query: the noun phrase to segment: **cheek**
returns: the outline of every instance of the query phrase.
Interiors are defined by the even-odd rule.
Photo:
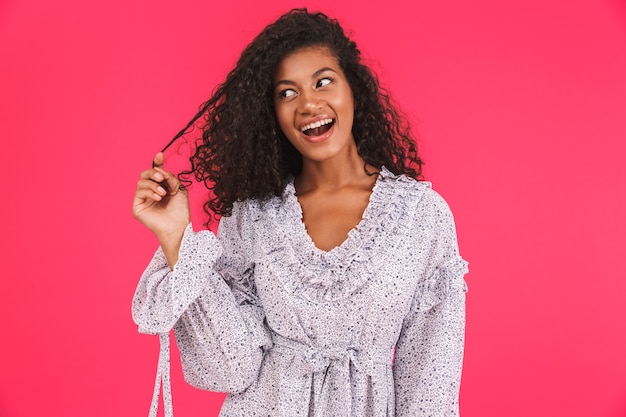
[[[283,130],[283,134],[286,126],[288,126],[289,122],[288,117],[288,113],[284,106],[279,105],[275,105],[275,112],[279,127]]]
[[[337,98],[335,105],[341,108],[342,112],[354,114],[354,101],[352,93],[350,89],[345,89]]]
[[[344,125],[347,122],[351,124],[353,122],[355,110],[354,103],[352,99],[351,95],[347,95],[343,97],[342,96],[342,100],[336,104],[335,108],[339,109],[341,119],[344,121]]]
[[[289,117],[289,113],[283,110],[282,113],[277,107],[276,111],[276,115],[278,127],[283,134],[290,143],[295,146],[295,143],[293,125],[291,118]]]

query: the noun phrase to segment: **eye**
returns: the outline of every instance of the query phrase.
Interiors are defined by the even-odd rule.
[[[296,94],[295,90],[291,89],[287,89],[280,91],[279,94],[278,94],[280,98],[289,98],[295,95]]]
[[[328,77],[324,77],[324,78],[319,79],[316,84],[316,88],[320,88],[329,85],[332,81],[332,79]]]

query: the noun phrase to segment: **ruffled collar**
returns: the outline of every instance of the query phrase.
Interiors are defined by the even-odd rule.
[[[350,231],[346,240],[340,245],[328,251],[317,248],[308,233],[302,220],[302,209],[297,198],[293,180],[288,183],[281,198],[275,199],[274,204],[265,205],[265,215],[259,218],[270,222],[266,231],[271,230],[274,238],[261,239],[261,244],[264,248],[264,254],[273,265],[280,265],[278,278],[288,292],[312,301],[325,302],[335,301],[347,297],[366,283],[376,272],[382,263],[376,260],[399,244],[412,222],[413,214],[423,192],[430,187],[430,183],[416,181],[403,175],[396,175],[384,167],[379,174],[360,222]]]

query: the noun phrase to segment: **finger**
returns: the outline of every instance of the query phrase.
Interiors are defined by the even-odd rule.
[[[149,189],[140,189],[142,190],[137,190],[134,197],[134,201],[133,205],[135,206],[145,204],[150,204],[156,202],[160,202],[163,198],[163,196]]]
[[[156,172],[160,172],[155,168],[150,169],[146,170],[145,170],[140,173],[140,179],[149,179],[154,181],[154,175]]]
[[[164,156],[163,152],[160,152],[156,154],[153,160],[153,168],[162,168],[163,166],[164,160]]]
[[[166,179],[175,175],[161,168],[153,168],[141,172],[140,179],[145,180],[150,180],[159,183],[166,181]]]
[[[176,193],[179,189],[181,187],[181,183],[177,175],[173,173],[157,167],[153,170],[155,171],[152,175],[150,179],[153,181],[157,182],[172,195]]]
[[[150,191],[161,196],[166,196],[167,192],[160,184],[152,180],[148,179],[140,179],[137,184],[137,191],[141,191],[146,190]]]
[[[170,172],[163,169],[164,157],[163,152],[158,152],[153,159],[152,170],[147,170],[142,173],[142,178],[147,178],[160,184],[160,186],[166,190],[170,195],[176,194],[181,186],[177,176]]]
[[[141,190],[136,192],[134,198],[133,197],[132,210],[133,216],[138,219],[143,211],[147,209],[160,202],[161,197],[147,190]]]

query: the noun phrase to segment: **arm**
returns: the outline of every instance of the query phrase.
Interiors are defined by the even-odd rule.
[[[467,263],[459,256],[453,219],[446,204],[442,199],[436,215],[433,251],[430,257],[433,267],[427,268],[430,272],[426,279],[421,279],[413,299],[409,312],[405,318],[397,345],[394,366],[394,375],[396,395],[396,417],[450,417],[459,415],[459,393],[463,355],[465,318],[465,295],[466,287],[463,277],[467,270]]]
[[[215,391],[232,392],[242,391],[256,379],[263,355],[263,347],[271,347],[271,339],[265,325],[263,312],[256,299],[252,278],[253,266],[246,262],[247,236],[243,236],[238,228],[239,214],[234,209],[233,216],[222,219],[220,226],[220,241],[209,231],[196,233],[188,226],[183,236],[177,263],[171,271],[160,248],[140,280],[133,302],[133,316],[141,331],[147,333],[165,333],[174,328],[186,380],[194,386]]]
[[[271,340],[264,323],[264,315],[256,300],[252,276],[253,267],[247,262],[250,234],[241,231],[243,221],[235,208],[232,216],[221,220],[219,241],[210,231],[194,233],[189,222],[189,207],[187,193],[174,174],[163,169],[163,153],[155,155],[152,168],[141,172],[133,202],[133,215],[157,236],[161,244],[140,280],[132,304],[133,317],[141,332],[161,335],[161,349],[158,373],[164,375],[164,391],[169,389],[169,345],[168,333],[174,326],[180,349],[186,379],[192,384],[212,390],[234,392],[243,390],[255,380],[262,358],[262,346],[271,346]]]
[[[218,285],[211,285],[205,288],[196,302],[187,309],[175,326],[176,341],[180,349],[183,369],[187,382],[197,387],[214,391],[233,392],[240,392],[244,390],[257,379],[264,352],[272,346],[271,336],[265,322],[265,315],[257,296],[254,284],[254,266],[247,258],[251,252],[251,233],[245,229],[249,225],[244,221],[240,204],[233,208],[233,216],[222,218],[219,229],[219,235],[223,253],[216,261],[213,269],[219,276]]]

